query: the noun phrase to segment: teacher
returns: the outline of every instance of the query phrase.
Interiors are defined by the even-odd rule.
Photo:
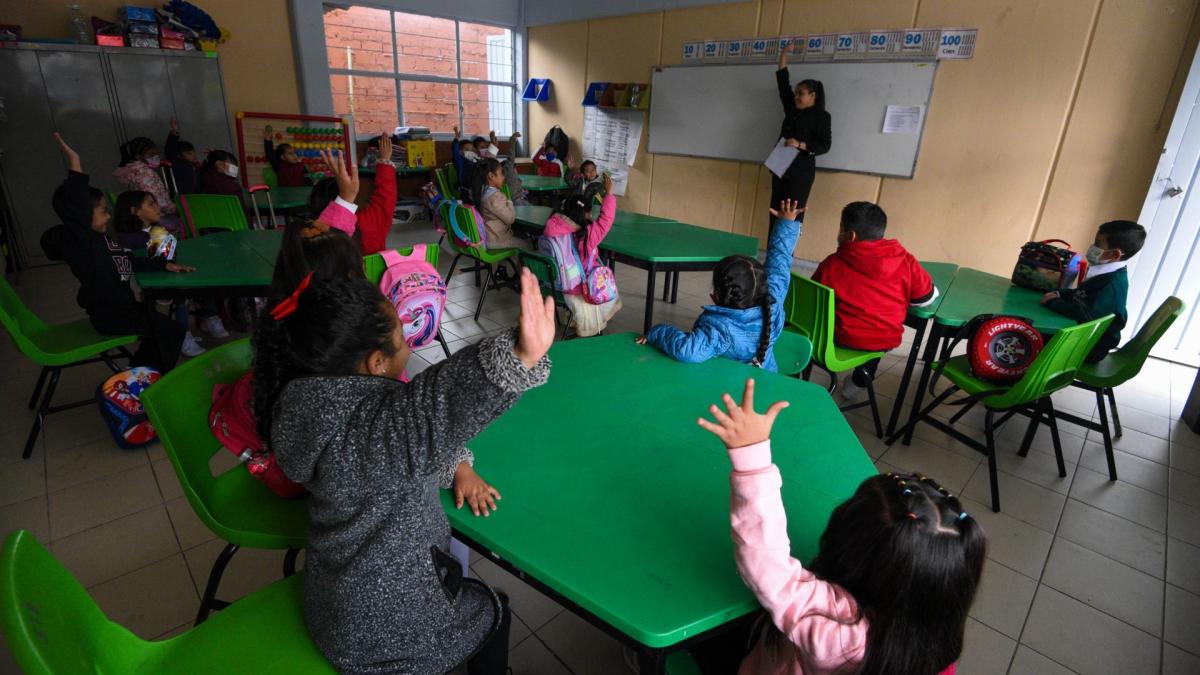
[[[802,207],[806,206],[815,175],[815,157],[828,152],[831,146],[831,116],[825,109],[825,97],[822,82],[807,78],[791,89],[786,50],[781,50],[776,76],[779,93],[785,116],[781,126],[780,137],[787,145],[798,149],[799,153],[782,176],[772,176],[771,208],[777,208],[783,199],[793,199]]]

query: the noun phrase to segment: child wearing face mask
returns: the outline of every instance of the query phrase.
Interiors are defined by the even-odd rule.
[[[1128,260],[1141,250],[1146,238],[1146,230],[1135,222],[1124,220],[1105,222],[1099,227],[1093,244],[1085,254],[1089,266],[1085,280],[1075,289],[1065,289],[1044,294],[1042,301],[1049,309],[1080,322],[1085,322],[1110,314],[1115,315],[1113,320],[1089,355],[1084,360],[1088,363],[1097,363],[1119,344],[1121,331],[1127,323],[1126,306],[1129,284],[1126,268]]]
[[[126,189],[147,192],[154,196],[162,215],[162,224],[170,230],[178,230],[177,210],[159,172],[161,159],[158,147],[150,138],[138,137],[120,145],[121,165],[112,173]]]
[[[532,159],[537,169],[537,175],[541,176],[556,177],[560,177],[564,176],[564,164],[561,158],[557,157],[556,150],[543,144],[539,150]]]
[[[219,194],[237,196],[245,210],[245,204],[242,186],[238,180],[239,172],[239,167],[233,154],[227,151],[219,150],[211,150],[207,155],[200,174],[199,187],[199,192],[203,194]]]

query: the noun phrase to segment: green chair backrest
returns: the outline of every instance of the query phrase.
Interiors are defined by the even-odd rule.
[[[117,194],[112,191],[107,191],[106,195],[110,203],[110,206],[115,207],[117,200]]]
[[[454,207],[454,216],[456,219],[459,227],[467,237],[468,242],[478,245],[481,241],[480,230],[481,224],[476,221],[474,208],[458,203]],[[451,235],[450,239],[454,239]]]
[[[560,306],[566,305],[562,292],[556,289],[556,281],[558,277],[558,272],[556,264],[552,258],[524,249],[519,249],[517,253],[519,266],[528,267],[537,279],[543,295],[550,294],[554,299],[556,304]]]
[[[380,253],[376,253],[363,257],[364,273],[367,279],[374,284],[379,284],[387,267]],[[427,244],[425,259],[436,268],[440,254],[440,248],[435,244]],[[402,255],[412,255],[413,247],[395,249]]]
[[[444,200],[450,200],[454,199],[458,196],[451,190],[444,168],[435,168],[434,173],[435,183]]]
[[[1099,340],[1113,318],[1112,314],[1098,319],[1060,330],[1045,346],[1020,380],[1002,394],[986,399],[986,404],[994,408],[1007,409],[1038,400],[1071,384],[1075,378],[1076,371]]]
[[[1107,386],[1115,386],[1137,376],[1153,348],[1182,313],[1185,304],[1180,299],[1171,295],[1162,303],[1142,326],[1134,337],[1107,358],[1116,360],[1119,366],[1107,379],[1111,382]]]
[[[262,182],[272,189],[278,188],[278,177],[276,171],[269,165],[262,168]]]
[[[811,340],[813,347],[813,359],[820,363],[829,365],[829,359],[835,354],[834,343],[834,317],[835,299],[834,290],[799,274],[792,273],[791,280],[784,304],[786,322],[796,328]]]
[[[180,201],[184,223],[183,231],[191,230],[189,236],[195,236],[205,229],[217,229],[233,231],[243,231],[249,229],[242,203],[235,195],[186,194],[180,196]]]
[[[451,162],[444,165],[444,175],[447,181],[448,186],[456,195],[460,187],[460,178],[455,165]]]
[[[203,522],[217,533],[225,528],[213,515],[209,505],[222,497],[220,482],[221,476],[213,476],[208,462],[216,452],[226,452],[209,428],[208,419],[214,385],[218,383],[233,383],[251,367],[252,352],[249,338],[244,338],[211,350],[176,367],[142,394],[143,405],[174,468],[190,505]]]
[[[512,200],[511,187],[506,183],[501,187],[501,191],[510,202]]]
[[[0,276],[0,320],[21,352],[30,359],[40,363],[40,357],[42,353],[33,340],[35,336],[47,330],[47,325],[31,312],[10,284]]]
[[[467,251],[463,247],[459,246],[451,228],[451,217],[454,217],[454,210],[457,205],[457,201],[452,199],[443,199],[439,204],[439,215],[444,226],[447,232],[446,241],[449,246],[456,254],[467,255]]]
[[[109,621],[78,581],[26,530],[15,530],[5,539],[0,556],[0,629],[18,666],[26,673],[107,673],[130,672],[132,657],[141,650],[142,641],[120,626]]]

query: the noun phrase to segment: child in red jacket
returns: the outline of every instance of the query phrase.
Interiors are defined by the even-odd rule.
[[[356,232],[354,236],[364,256],[379,252],[386,247],[387,238],[393,225],[397,196],[395,167],[390,159],[392,151],[391,136],[384,132],[379,139],[379,160],[376,166],[375,189],[368,203],[356,211]],[[339,196],[339,187],[334,177],[327,177],[317,183],[310,194],[309,214],[319,214]],[[334,163],[344,161],[339,154],[322,151],[322,157],[336,176],[338,168],[345,170],[344,164],[340,167]],[[356,192],[359,181],[357,166],[351,164],[348,171]]]
[[[835,341],[839,346],[868,351],[888,351],[900,345],[903,333],[903,323],[910,306],[924,306],[934,301],[938,294],[930,276],[919,263],[896,239],[884,239],[887,222],[886,214],[878,205],[868,202],[852,202],[843,208],[838,236],[838,249],[821,263],[812,279],[835,290]],[[848,400],[857,399],[876,372],[879,362],[875,360],[855,369],[842,386],[842,396]]]

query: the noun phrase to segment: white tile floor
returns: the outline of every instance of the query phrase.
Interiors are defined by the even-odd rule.
[[[989,563],[968,627],[960,673],[1200,673],[1200,438],[1176,420],[1195,375],[1194,369],[1156,361],[1116,393],[1127,432],[1117,444],[1118,482],[1109,484],[1098,434],[1062,424],[1068,477],[1057,477],[1048,433],[1039,435],[1027,459],[1014,456],[1022,431],[1017,422],[1001,430],[1000,460],[1003,513],[989,511],[986,466],[980,455],[925,426],[909,446],[887,446],[873,437],[867,409],[846,415],[880,470],[921,470],[960,493],[989,534]],[[132,452],[115,448],[93,407],[54,415],[31,460],[19,458],[30,419],[24,405],[38,373],[7,340],[0,340],[0,371],[6,375],[0,401],[11,422],[0,428],[0,535],[18,527],[31,530],[79,578],[107,614],[147,640],[176,634],[190,626],[211,563],[222,546],[192,513],[160,446]],[[514,601],[511,665],[516,674],[617,673],[625,671],[619,646],[612,639],[487,561],[475,557],[471,568],[481,579],[505,589]],[[471,319],[478,294],[468,275],[456,275],[443,327],[453,351],[515,322],[515,296],[507,292],[490,295],[479,323]],[[25,272],[17,290],[40,316],[52,323],[82,316],[74,304],[75,281],[62,267]],[[244,549],[235,556],[222,583],[222,595],[232,600],[279,577],[282,554]],[[656,319],[688,327],[709,293],[706,273],[684,274],[677,305],[656,304]],[[641,331],[645,274],[626,265],[616,269],[625,305],[608,332]],[[878,384],[884,416],[890,412],[908,343],[882,364]],[[90,397],[104,369],[80,368],[64,375],[60,399]],[[1094,400],[1084,392],[1066,390],[1055,396],[1056,405],[1090,417],[1095,414]],[[445,357],[436,345],[413,356],[413,372]],[[6,649],[0,646],[0,674],[17,671]],[[423,232],[395,235],[393,245],[426,238]],[[961,424],[981,429],[981,418],[972,412]],[[214,467],[230,467],[229,457],[216,455]]]

